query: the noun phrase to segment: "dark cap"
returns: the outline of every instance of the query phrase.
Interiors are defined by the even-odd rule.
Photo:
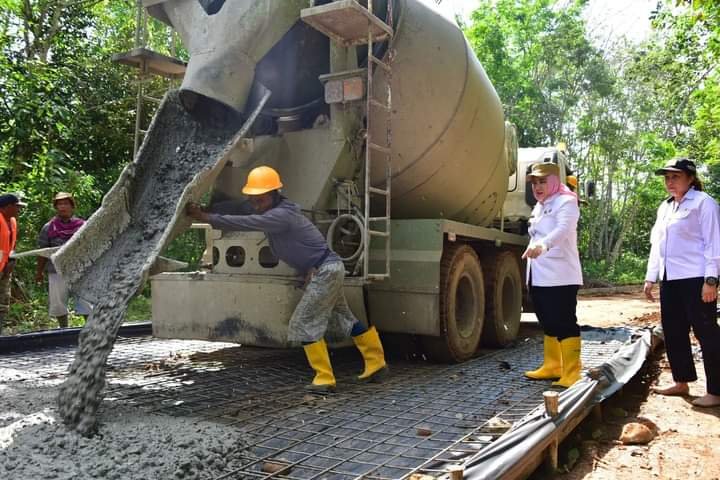
[[[695,163],[687,158],[674,158],[666,163],[665,166],[655,171],[655,175],[663,175],[669,172],[684,172],[690,175],[696,175],[696,167]]]
[[[0,208],[3,207],[14,204],[16,204],[21,207],[27,206],[27,204],[21,201],[17,195],[10,193],[0,195]]]

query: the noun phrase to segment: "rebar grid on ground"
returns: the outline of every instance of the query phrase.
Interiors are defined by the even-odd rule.
[[[306,393],[303,386],[312,375],[300,350],[271,350],[205,342],[136,338],[119,340],[108,362],[107,406],[120,401],[150,412],[179,416],[193,416],[236,427],[248,444],[243,456],[216,479],[243,478],[285,478],[291,480],[364,478],[378,480],[405,478],[417,471],[433,472],[482,450],[542,402],[542,391],[549,389],[549,382],[533,382],[523,377],[523,371],[536,367],[542,356],[540,343],[533,338],[510,349],[489,352],[460,365],[433,365],[422,360],[391,359],[391,375],[383,384],[359,384],[352,381],[361,368],[361,359],[353,349],[334,350],[332,360],[338,379],[338,392],[323,396]],[[73,348],[56,348],[48,350],[3,356],[3,366],[37,376],[61,377],[72,359]],[[616,351],[622,341],[584,341],[582,358],[587,368],[599,365]],[[281,467],[266,472],[268,462]]]

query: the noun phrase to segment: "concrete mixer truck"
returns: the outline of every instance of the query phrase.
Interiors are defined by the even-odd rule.
[[[324,231],[332,248],[341,256],[347,268],[346,295],[355,316],[376,326],[380,332],[417,335],[430,358],[459,362],[472,356],[481,344],[504,347],[518,335],[524,284],[520,256],[527,242],[521,228],[509,232],[506,226],[521,224],[529,213],[522,175],[517,175],[517,144],[514,127],[505,121],[500,99],[460,29],[418,0],[337,0],[143,0],[149,14],[175,28],[191,55],[179,93],[184,109],[207,122],[243,122],[263,98],[269,98],[246,136],[222,166],[210,191],[211,204],[218,210],[243,201],[240,191],[249,170],[260,164],[271,165],[282,174],[285,195],[300,204],[310,219]],[[261,346],[286,346],[287,323],[302,292],[295,272],[275,258],[262,233],[225,233],[205,227],[207,247],[202,271],[161,273],[151,277],[153,332],[157,337],[214,340]],[[559,162],[558,156],[538,154],[538,159]],[[506,202],[509,190],[516,202]]]

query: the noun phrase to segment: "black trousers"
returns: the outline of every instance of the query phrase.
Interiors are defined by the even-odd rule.
[[[716,317],[717,301],[708,303],[702,301],[701,294],[704,281],[703,277],[660,282],[661,321],[664,333],[667,354],[673,377],[676,382],[691,382],[697,380],[689,335],[691,327],[699,342],[702,350],[707,383],[707,393],[720,395],[720,328]]]
[[[559,341],[567,338],[580,336],[580,329],[577,323],[576,311],[578,286],[574,285],[547,287],[538,287],[530,285],[530,294],[535,310],[536,315],[546,336],[557,337]]]

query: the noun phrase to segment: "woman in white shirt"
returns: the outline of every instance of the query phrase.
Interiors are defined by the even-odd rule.
[[[577,291],[583,282],[577,244],[577,224],[579,217],[578,197],[560,181],[559,167],[552,163],[537,163],[532,166],[529,176],[534,196],[538,202],[533,209],[529,223],[530,243],[522,257],[527,260],[526,279],[537,317],[544,331],[544,360],[540,368],[524,373],[530,379],[560,379],[552,385],[568,387],[579,380],[582,366],[580,357],[581,347],[580,331],[576,318]]]
[[[697,380],[689,335],[691,327],[701,346],[707,381],[707,394],[692,401],[693,405],[700,407],[720,406],[720,327],[716,319],[718,272],[718,261],[720,257],[720,214],[718,206],[714,199],[702,191],[702,184],[697,176],[695,164],[687,158],[678,158],[670,161],[655,174],[665,176],[665,185],[670,197],[662,202],[657,213],[657,219],[651,233],[651,249],[648,262],[644,291],[647,298],[654,302],[653,289],[654,283],[661,279],[660,290],[661,317],[667,354],[675,384],[664,387],[654,388],[655,392],[664,395],[689,395],[688,383]]]

